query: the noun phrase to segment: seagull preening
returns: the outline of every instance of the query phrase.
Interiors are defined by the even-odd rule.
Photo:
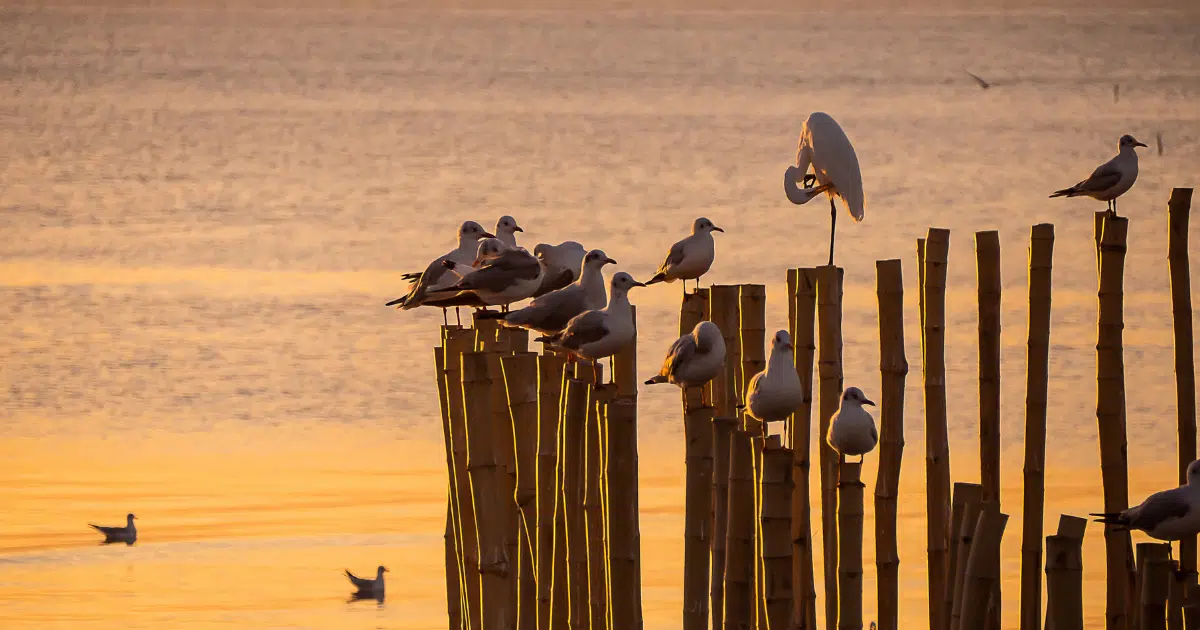
[[[1187,483],[1182,486],[1152,494],[1140,504],[1117,513],[1093,513],[1089,515],[1098,517],[1097,522],[1116,526],[1117,530],[1139,530],[1156,539],[1170,542],[1200,533],[1200,460],[1190,463],[1186,472]]]
[[[849,387],[844,390],[837,412],[831,419],[826,440],[830,447],[843,456],[858,455],[865,459],[865,454],[873,450],[878,442],[878,436],[874,420],[868,412],[863,409],[863,405],[876,405],[873,401],[869,400],[858,387]]]
[[[746,407],[751,416],[764,423],[784,420],[798,409],[803,404],[804,396],[803,387],[793,361],[793,347],[787,330],[780,330],[773,336],[771,352],[765,369],[752,377],[746,392]]]
[[[631,305],[627,295],[630,288],[646,286],[625,272],[617,272],[610,281],[610,293],[607,306],[603,309],[586,311],[571,319],[561,331],[552,335],[541,336],[533,340],[568,351],[571,355],[592,361],[614,355],[633,341],[636,334]]]
[[[1120,137],[1118,155],[1096,168],[1089,177],[1071,187],[1054,192],[1050,197],[1064,197],[1087,196],[1107,203],[1110,216],[1117,216],[1116,199],[1133,187],[1138,175],[1138,158],[1135,148],[1148,146],[1136,140],[1133,136],[1127,134]]]
[[[670,249],[665,260],[658,269],[656,274],[645,284],[649,285],[661,282],[672,282],[683,279],[683,290],[686,295],[686,280],[690,279],[695,280],[699,289],[699,278],[708,272],[715,258],[715,244],[712,233],[716,231],[725,232],[722,228],[715,226],[708,218],[700,217],[694,221],[691,235],[675,243]]]
[[[565,287],[537,297],[526,307],[506,313],[490,311],[478,313],[476,317],[480,319],[501,319],[504,325],[529,329],[545,334],[553,334],[562,330],[572,318],[586,311],[603,309],[607,300],[603,275],[601,269],[604,265],[617,263],[600,250],[593,250],[584,257],[579,279]]]
[[[137,540],[137,531],[133,521],[137,518],[134,514],[130,513],[126,516],[127,521],[125,526],[101,526],[93,524],[88,525],[105,535],[104,544],[122,542],[131,545]]]
[[[566,241],[557,245],[541,243],[535,246],[534,254],[542,264],[544,270],[542,283],[534,294],[536,297],[564,287],[576,281],[579,277],[581,265],[587,251],[580,243],[573,241]]]
[[[714,378],[720,373],[725,361],[726,349],[722,334],[718,326],[710,321],[702,321],[689,333],[678,338],[671,346],[663,363],[659,374],[646,381],[645,385],[650,385],[669,382],[683,388],[703,385]]]
[[[456,248],[432,261],[420,275],[415,278],[408,293],[403,297],[387,302],[387,306],[395,305],[404,310],[408,310],[426,304],[431,292],[442,289],[458,281],[459,277],[449,272],[444,263],[448,261],[456,264],[471,265],[476,258],[479,238],[495,238],[492,234],[483,229],[481,225],[473,221],[466,221],[461,226],[458,233],[458,244]],[[412,274],[405,274],[406,279],[413,280]]]
[[[355,596],[359,598],[371,598],[382,601],[385,596],[385,583],[383,574],[390,571],[385,567],[381,565],[377,569],[376,578],[372,579],[358,577],[354,575],[347,569],[345,573],[348,578],[355,587],[356,591]]]
[[[844,131],[832,117],[822,112],[814,112],[804,121],[799,138],[796,163],[785,171],[784,188],[788,199],[795,204],[804,204],[822,192],[827,193],[831,208],[831,224],[829,265],[833,266],[834,242],[837,212],[834,197],[841,197],[855,223],[864,219],[864,198],[861,172],[855,151]],[[798,185],[797,180],[803,180],[804,189]],[[814,174],[807,174],[810,164]],[[812,188],[812,183],[820,184]]]

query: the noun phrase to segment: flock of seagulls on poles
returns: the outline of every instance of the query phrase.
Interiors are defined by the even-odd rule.
[[[682,282],[685,296],[688,279],[698,284],[715,262],[715,232],[725,232],[706,217],[695,218],[689,235],[673,244],[656,272],[644,283],[623,271],[616,272],[605,286],[603,267],[617,262],[600,249],[588,249],[576,241],[536,245],[532,253],[517,244],[517,234],[524,231],[512,216],[502,216],[491,233],[473,220],[460,225],[453,248],[429,262],[423,270],[402,274],[410,284],[404,295],[385,304],[406,310],[424,307],[440,308],[447,323],[449,308],[474,307],[476,317],[536,332],[535,341],[597,366],[600,360],[616,354],[636,339],[629,291],[660,283]],[[846,132],[830,115],[816,111],[802,123],[795,164],[784,170],[784,190],[787,200],[802,206],[823,193],[831,205],[828,265],[834,262],[838,198],[856,224],[865,218],[861,168]],[[1200,532],[1200,463],[1190,464],[1185,485],[1151,495],[1141,504],[1118,513],[1093,514],[1100,522],[1143,532],[1156,539],[1174,541]],[[794,364],[792,341],[786,329],[774,334],[766,368],[751,379],[738,407],[762,423],[783,421],[800,407],[805,394]],[[721,329],[706,320],[671,344],[658,374],[644,382],[648,385],[670,383],[682,388],[702,386],[722,372],[727,351]],[[1051,197],[1088,197],[1108,203],[1108,212],[1116,217],[1116,200],[1134,185],[1139,171],[1136,148],[1147,146],[1128,134],[1118,140],[1118,153],[1077,184],[1054,192]],[[878,435],[874,419],[863,407],[876,405],[856,386],[845,388],[825,439],[840,456],[864,456],[877,446]],[[385,567],[379,565],[374,580],[345,573],[356,590],[353,597],[383,600]],[[124,527],[91,526],[105,535],[104,542],[133,544],[138,538],[131,513]],[[514,310],[509,306],[530,299],[528,305]],[[972,75],[984,89],[988,82]]]

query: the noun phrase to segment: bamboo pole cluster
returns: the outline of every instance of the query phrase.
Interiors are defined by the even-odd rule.
[[[788,270],[789,333],[793,341],[795,366],[801,381],[804,394],[802,406],[789,419],[786,429],[787,442],[793,457],[791,509],[792,563],[792,589],[794,600],[791,627],[815,630],[817,615],[810,499],[812,390],[816,345],[816,289],[817,277],[815,268],[801,268]]]

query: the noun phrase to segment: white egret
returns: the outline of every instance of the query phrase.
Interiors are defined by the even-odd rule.
[[[835,197],[841,197],[855,223],[864,219],[864,198],[860,166],[854,149],[840,125],[830,116],[822,112],[813,112],[803,123],[798,143],[796,165],[787,168],[784,179],[784,188],[788,199],[795,204],[804,204],[820,193],[825,192],[830,200],[831,212],[831,229],[829,265],[833,265],[834,245],[837,212],[834,202]],[[803,179],[805,188],[798,186],[797,179]],[[807,174],[810,164],[814,174]],[[813,181],[819,185],[811,188]]]

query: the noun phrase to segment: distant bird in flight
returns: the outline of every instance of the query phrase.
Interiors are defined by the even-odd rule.
[[[127,523],[124,527],[116,526],[101,526],[93,524],[88,525],[105,535],[104,544],[122,542],[131,545],[137,540],[137,531],[133,521],[137,518],[131,513],[127,515]]]
[[[357,577],[348,570],[344,570],[346,575],[356,589],[355,598],[370,598],[382,601],[385,597],[385,583],[383,574],[390,571],[385,567],[381,565],[377,569],[376,579],[372,579]]]
[[[1126,133],[1119,140],[1119,151],[1117,155],[1095,169],[1089,177],[1069,188],[1056,191],[1049,198],[1063,197],[1088,196],[1108,203],[1108,211],[1111,216],[1117,216],[1116,200],[1133,186],[1138,176],[1138,157],[1134,148],[1147,146]]]
[[[1097,522],[1116,526],[1117,530],[1139,530],[1158,540],[1174,541],[1200,533],[1200,460],[1190,463],[1186,472],[1186,485],[1152,494],[1140,504],[1117,513],[1093,513],[1089,515],[1098,517]]]
[[[964,69],[965,72],[974,79],[977,84],[983,89],[987,89],[991,87],[990,83],[981,77],[969,71]]]

